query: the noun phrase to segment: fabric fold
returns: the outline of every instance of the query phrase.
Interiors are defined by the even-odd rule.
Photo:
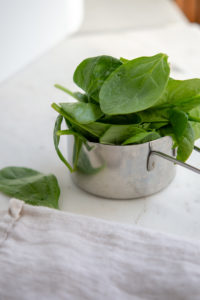
[[[98,219],[67,213],[44,207],[36,207],[24,204],[21,200],[12,199],[8,210],[0,219],[0,299],[30,300],[38,298],[43,299],[92,299],[160,299],[199,299],[200,291],[199,281],[200,277],[200,243],[192,240],[183,239],[158,232],[147,230],[134,226],[109,222]]]

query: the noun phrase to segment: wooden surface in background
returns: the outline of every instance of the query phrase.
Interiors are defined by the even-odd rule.
[[[187,17],[191,22],[195,22],[200,23],[200,0],[175,0],[177,4],[182,10]]]

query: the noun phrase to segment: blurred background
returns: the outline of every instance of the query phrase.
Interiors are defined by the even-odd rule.
[[[1,45],[0,66],[0,81],[4,80],[20,69],[67,37],[74,34],[78,35],[82,35],[109,33],[121,33],[133,30],[155,28],[160,28],[171,24],[191,22],[200,22],[200,0],[36,0],[32,1],[22,0],[0,0],[0,41]]]

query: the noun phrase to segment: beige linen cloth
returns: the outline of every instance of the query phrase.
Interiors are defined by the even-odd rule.
[[[182,239],[128,225],[118,224],[83,216],[75,215],[43,207],[35,207],[27,205],[17,199],[11,199],[8,212],[1,213],[0,218],[0,300],[59,299],[89,299],[93,300],[100,299],[122,300],[127,299],[165,299],[169,300],[188,299],[200,299],[200,243]]]

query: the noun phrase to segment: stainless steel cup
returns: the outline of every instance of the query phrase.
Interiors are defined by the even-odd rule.
[[[158,192],[168,186],[175,176],[175,165],[166,159],[162,158],[170,157],[175,160],[172,148],[172,139],[169,137],[164,137],[154,141],[142,144],[122,146],[112,145],[107,145],[96,143],[88,142],[90,149],[84,145],[82,147],[80,153],[76,172],[72,173],[72,179],[75,184],[84,190],[90,193],[101,197],[117,199],[128,199],[144,197]],[[73,137],[69,137],[68,142],[68,159],[72,164],[73,158]],[[167,157],[161,157],[153,154],[159,153]]]

